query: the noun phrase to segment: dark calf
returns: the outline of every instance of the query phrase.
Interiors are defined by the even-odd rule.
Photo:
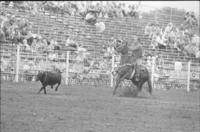
[[[56,91],[57,91],[59,86],[61,83],[61,72],[59,71],[50,71],[52,72],[48,71],[44,71],[46,72],[39,72],[37,76],[36,77],[36,81],[40,81],[42,85],[41,89],[37,92],[39,93],[43,90],[44,90],[44,94],[46,94],[46,86],[49,86],[47,85],[51,86],[52,90],[54,88],[52,87],[56,84],[58,84],[55,90]]]

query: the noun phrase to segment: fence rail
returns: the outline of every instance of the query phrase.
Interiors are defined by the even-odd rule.
[[[72,54],[71,51],[59,52],[55,51],[50,51],[45,53],[41,53],[26,51],[21,50],[20,45],[17,45],[17,50],[8,56],[6,52],[1,52],[1,61],[4,63],[1,63],[1,75],[2,75],[1,79],[6,80],[10,80],[18,82],[26,80],[33,81],[38,71],[43,70],[52,70],[52,66],[56,66],[64,72],[62,74],[63,78],[63,82],[68,85],[72,85],[76,83],[81,83],[79,84],[87,83],[91,84],[96,82],[102,84],[100,85],[106,84],[104,85],[113,87],[114,83],[114,77],[111,73],[113,72],[115,67],[119,64],[119,57],[113,54],[111,59],[106,62],[99,62],[102,63],[106,63],[107,67],[98,70],[94,68],[87,71],[88,67],[85,70],[89,73],[84,73],[85,71],[80,69],[86,67],[82,66],[77,69],[73,67],[83,65],[83,62],[78,62],[75,53]],[[170,62],[164,59],[162,64],[156,64],[155,58],[150,60],[144,58],[144,64],[148,67],[152,74],[152,81],[155,88],[161,88],[165,85],[172,84],[167,87],[180,87],[190,91],[191,81],[199,80],[200,70],[200,64],[198,63],[185,62],[181,62],[181,69],[177,69],[174,62]],[[53,60],[49,59],[49,55],[53,55],[57,55]],[[12,66],[9,67],[7,63],[11,63],[12,61]],[[146,64],[150,61],[150,65]]]
[[[156,20],[152,17],[146,16],[140,21],[129,17],[125,18],[111,18],[105,19],[102,18],[98,19],[106,23],[107,27],[104,34],[100,35],[100,33],[95,32],[91,29],[89,25],[83,25],[79,19],[82,19],[78,16],[69,16],[52,13],[46,11],[44,12],[40,12],[35,16],[29,12],[23,11],[19,11],[15,9],[1,5],[0,10],[5,13],[9,13],[14,14],[18,17],[23,17],[28,19],[35,24],[33,24],[33,32],[42,34],[44,36],[50,36],[56,39],[57,42],[64,43],[61,41],[66,39],[64,38],[70,33],[65,32],[72,29],[72,33],[75,33],[77,29],[82,30],[92,36],[99,37],[99,44],[101,44],[108,40],[111,36],[116,35],[116,32],[123,36],[125,33],[127,38],[131,34],[136,34],[139,36],[141,36],[145,43],[143,46],[147,47],[146,50],[153,51],[149,46],[149,39],[143,36],[143,29],[141,29],[147,22]],[[1,68],[2,78],[6,79],[17,80],[21,81],[21,78],[24,78],[24,76],[35,76],[38,70],[50,70],[50,64],[57,63],[64,71],[65,80],[63,80],[65,83],[70,82],[71,78],[72,78],[70,73],[74,73],[74,71],[71,71],[72,61],[76,61],[75,57],[71,55],[72,54],[67,55],[67,51],[49,51],[45,53],[39,52],[35,52],[25,51],[21,46],[20,52],[20,56],[18,59],[17,47],[11,41],[6,44],[1,42],[1,59],[5,60],[5,63],[11,63],[8,68],[4,68],[1,62]],[[185,59],[180,59],[182,56],[179,56],[176,51],[168,50],[164,51],[160,50],[164,56],[166,51],[166,55],[170,54],[170,58],[165,58],[164,63],[159,69],[170,73],[175,71],[174,68],[174,61],[179,59],[182,61],[180,62],[185,63],[181,72],[182,72],[189,77],[189,73],[191,74],[190,80],[194,79],[199,79],[200,67],[199,62],[192,62],[190,68],[190,73],[188,71],[187,60],[185,56],[182,57]],[[110,68],[105,69],[101,70],[102,74],[107,72],[107,80],[110,80],[109,85],[113,86],[114,83],[113,80],[114,77],[110,73],[113,69],[114,65],[116,64],[115,59],[109,60]],[[165,24],[171,21],[176,24],[180,24],[178,16],[174,16],[173,11],[170,15],[171,19],[170,20],[168,15],[166,20],[162,14],[157,16],[160,23]],[[89,47],[95,47],[95,51],[101,48],[96,43],[95,39],[85,39],[81,40],[79,39],[76,41],[86,43],[88,49],[93,49]],[[38,66],[33,66],[27,68],[26,64],[27,65],[29,61],[34,61],[35,63],[39,63]],[[55,60],[49,60],[49,54],[56,54]],[[118,28],[122,23],[124,20],[123,28]],[[25,72],[26,68],[29,69],[29,72]],[[63,27],[65,31],[62,33],[59,32],[63,31]],[[82,33],[78,35],[82,37]],[[181,78],[177,78],[175,79],[181,80]],[[156,80],[157,76],[153,78]],[[192,57],[187,59],[193,59]],[[68,71],[66,70],[69,66]],[[154,67],[150,70],[155,69]],[[113,21],[113,19],[117,22]],[[19,62],[19,64],[16,63]],[[46,68],[43,67],[46,66]],[[162,78],[165,79],[165,77]]]

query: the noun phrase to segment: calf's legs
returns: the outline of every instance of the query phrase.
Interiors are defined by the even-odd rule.
[[[48,93],[46,91],[46,86],[42,86],[40,90],[39,89],[38,94],[43,90],[44,90],[44,94]]]
[[[37,93],[38,94],[42,91],[43,87],[43,85]]]
[[[59,86],[60,86],[60,84],[59,82],[55,90],[56,91],[57,91]]]

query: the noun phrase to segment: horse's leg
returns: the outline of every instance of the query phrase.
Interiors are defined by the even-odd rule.
[[[148,81],[149,93],[152,94],[152,86],[151,77],[148,77]]]
[[[57,91],[59,86],[60,86],[61,82],[59,82],[55,90],[56,91]]]
[[[121,81],[123,81],[127,76],[128,75],[131,73],[127,72],[125,75],[121,76],[117,75],[116,83],[113,93],[114,96],[115,94],[117,89]]]
[[[119,84],[121,81],[122,80],[120,76],[117,76],[115,87],[113,93],[114,96],[115,94]]]
[[[137,86],[137,90],[140,92],[141,92],[143,83],[139,82],[135,85]]]
[[[115,95],[116,90],[116,91],[120,82],[123,81],[126,78],[126,79],[130,79],[130,73],[129,70],[126,69],[122,69],[123,70],[123,74],[119,74],[117,75],[117,79],[116,79],[116,85],[115,85],[115,88],[114,88],[113,95]],[[124,75],[123,75],[124,74]]]

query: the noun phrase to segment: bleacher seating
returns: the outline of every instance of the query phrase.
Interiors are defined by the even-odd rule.
[[[155,21],[154,17],[150,16],[144,15],[142,19],[137,19],[129,17],[127,18],[111,18],[105,19],[101,18],[97,20],[105,23],[106,27],[105,32],[101,33],[96,32],[95,27],[90,25],[85,24],[81,17],[56,14],[50,13],[46,11],[44,12],[39,12],[36,16],[28,12],[22,11],[18,11],[15,9],[0,7],[0,10],[4,10],[6,14],[9,12],[20,18],[27,18],[33,25],[32,32],[40,34],[44,37],[56,40],[60,45],[64,46],[66,40],[70,35],[74,34],[77,41],[82,44],[90,51],[93,51],[96,55],[96,56],[100,55],[102,49],[102,45],[106,45],[108,40],[112,37],[121,37],[130,38],[134,35],[141,37],[144,49],[153,53],[155,50],[150,47],[151,40],[144,35],[144,29],[145,25],[149,22],[153,22]],[[181,52],[174,49],[166,49],[164,50],[156,50],[156,53],[160,53],[163,58],[168,59],[172,61],[186,61],[190,60],[195,63],[199,63],[199,60],[193,57],[188,57],[182,54]],[[157,19],[161,25],[167,25],[170,21],[167,15],[157,15]],[[179,14],[174,13],[171,20],[176,25],[180,25],[182,20]],[[10,44],[4,44],[9,48]],[[2,49],[6,49],[5,45]]]

